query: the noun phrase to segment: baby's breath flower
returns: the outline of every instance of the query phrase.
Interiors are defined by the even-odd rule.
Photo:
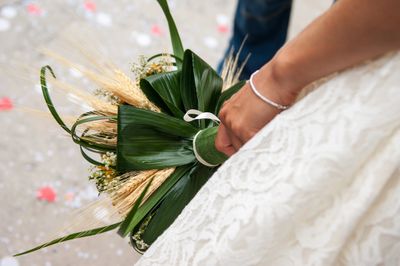
[[[123,102],[117,96],[110,92],[104,89],[100,88],[99,88],[94,91],[94,95],[101,99],[102,100],[109,103],[113,105],[119,105]]]
[[[171,70],[171,68],[172,64],[170,60],[171,59],[168,55],[160,57],[155,63],[154,61],[150,62],[149,62],[147,58],[143,56],[140,56],[138,61],[137,63],[133,63],[131,67],[131,71],[135,74],[136,78],[137,83],[138,82],[143,78],[156,74],[167,72]]]
[[[139,251],[143,252],[147,250],[149,246],[148,244],[143,241],[142,236],[145,230],[153,215],[149,215],[141,225],[138,231],[133,235],[132,234],[131,240],[135,242],[134,244],[138,249]]]
[[[111,152],[107,152],[101,156],[103,165],[99,166],[95,166],[91,168],[91,173],[89,177],[89,180],[94,180],[96,184],[96,186],[99,192],[100,193],[108,189],[110,185],[114,182],[113,181],[116,176],[116,170],[115,172],[114,168],[116,165],[116,154]]]

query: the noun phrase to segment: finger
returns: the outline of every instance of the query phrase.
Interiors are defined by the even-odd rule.
[[[222,124],[220,124],[216,137],[215,142],[215,146],[217,150],[225,154],[225,155],[230,156],[236,152],[236,151],[232,144],[229,136],[224,125]]]
[[[239,132],[238,131],[237,137],[242,144],[243,145],[249,141],[257,132],[258,131],[250,130],[244,130]]]
[[[243,146],[243,142],[237,137],[233,131],[226,127],[225,126],[228,135],[232,144],[232,145],[235,149],[235,153],[236,152]]]

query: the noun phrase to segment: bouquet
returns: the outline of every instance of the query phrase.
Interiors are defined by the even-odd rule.
[[[130,236],[131,242],[137,251],[144,252],[173,222],[183,209],[227,157],[215,149],[214,142],[219,121],[216,115],[225,101],[243,86],[243,82],[237,82],[240,71],[236,66],[236,61],[232,58],[226,62],[225,70],[222,78],[204,61],[191,50],[184,50],[181,40],[166,0],[157,0],[167,20],[174,54],[158,54],[143,60],[133,68],[137,78],[136,82],[131,80],[120,71],[111,68],[106,75],[97,75],[89,71],[83,71],[85,75],[97,81],[101,88],[95,93],[101,97],[83,96],[94,109],[81,115],[70,128],[66,125],[54,106],[47,87],[46,74],[49,73],[56,78],[51,66],[46,66],[41,69],[40,81],[44,98],[50,112],[59,125],[72,137],[73,142],[79,145],[83,158],[94,165],[89,178],[94,181],[99,192],[107,195],[120,216],[120,221],[109,225],[75,233],[59,238],[16,255],[23,255],[51,245],[73,239],[95,235],[118,228],[118,233],[123,237]],[[101,160],[92,155],[97,153]],[[107,79],[108,74],[113,78]]]

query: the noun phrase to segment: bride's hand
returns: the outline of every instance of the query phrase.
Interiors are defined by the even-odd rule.
[[[250,86],[248,81],[234,96],[224,104],[219,114],[219,117],[221,121],[216,138],[215,143],[216,149],[230,157],[233,154],[278,114],[280,110],[262,101],[259,97],[255,95]],[[267,63],[254,78],[253,81],[258,90],[261,94],[277,103],[284,105],[291,105],[294,101],[297,95],[287,89],[282,87],[272,73]]]

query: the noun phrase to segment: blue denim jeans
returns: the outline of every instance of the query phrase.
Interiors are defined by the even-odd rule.
[[[239,0],[236,11],[234,21],[233,35],[230,41],[225,57],[231,48],[235,56],[244,41],[242,50],[239,56],[239,66],[243,63],[250,53],[249,59],[242,72],[241,79],[248,79],[251,74],[270,60],[284,43],[286,39],[287,32],[292,2],[292,0]],[[222,61],[217,69],[220,73],[222,66]]]

